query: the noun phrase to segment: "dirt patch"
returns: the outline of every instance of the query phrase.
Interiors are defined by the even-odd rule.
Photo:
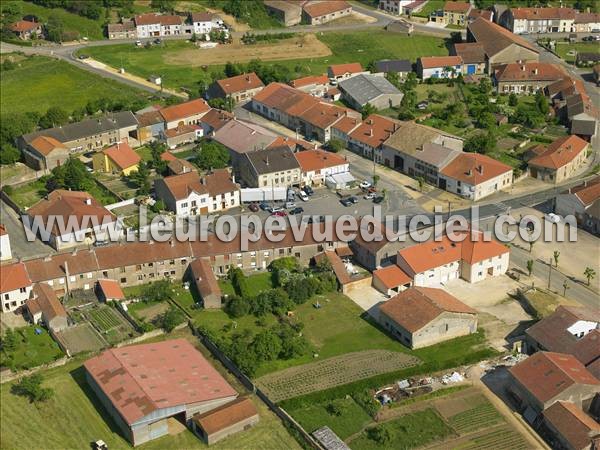
[[[311,33],[271,43],[264,43],[252,45],[244,45],[236,40],[233,44],[221,45],[211,49],[186,49],[176,52],[171,52],[164,55],[163,60],[165,64],[196,67],[206,65],[223,64],[227,61],[246,62],[256,59],[266,61],[324,57],[332,54],[331,50]]]
[[[156,304],[140,310],[136,311],[136,316],[137,316],[146,321],[151,321],[159,315],[166,311],[169,307],[169,304],[166,302],[161,302]]]
[[[461,396],[457,395],[451,398],[435,401],[435,407],[442,416],[447,419],[463,412],[473,409],[473,407],[486,401],[482,394],[474,390],[465,391],[465,395]]]
[[[259,378],[256,383],[272,400],[276,402],[345,384],[358,380],[372,377],[380,374],[407,368],[419,364],[420,360],[416,357],[401,353],[382,350],[370,350],[368,351],[354,352],[283,370]]]
[[[348,25],[357,24],[373,23],[377,21],[377,19],[373,17],[354,11],[348,16],[343,17],[332,21],[324,25],[325,27],[330,26]]]
[[[56,333],[71,355],[83,352],[100,350],[107,345],[100,335],[97,332],[89,323],[82,323]]]

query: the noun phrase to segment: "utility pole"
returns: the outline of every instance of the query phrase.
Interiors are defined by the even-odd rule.
[[[550,258],[549,263],[549,267],[548,284],[548,290],[550,290],[551,281],[552,265],[552,258]]]

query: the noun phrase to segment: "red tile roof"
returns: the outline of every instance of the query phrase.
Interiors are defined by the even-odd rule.
[[[314,149],[316,150],[308,150],[295,153],[295,156],[299,163],[303,172],[319,171],[323,169],[348,164],[348,161],[343,157],[334,153],[329,152],[322,150]]]
[[[49,321],[57,317],[68,317],[66,310],[58,298],[54,290],[46,283],[38,283],[34,285],[32,293],[34,297],[26,302],[26,306],[32,314],[39,312],[43,314],[44,320]]]
[[[554,398],[570,386],[576,384],[600,386],[600,382],[572,355],[548,352],[538,352],[511,368],[510,372],[539,402],[544,403]]]
[[[443,236],[440,242],[431,241],[418,244],[402,249],[398,253],[398,257],[405,261],[408,266],[412,269],[415,274],[423,272],[432,268],[439,267],[452,262],[460,261],[461,257],[461,242],[452,242],[447,236]]]
[[[459,56],[432,56],[430,57],[420,57],[421,66],[425,69],[444,67],[451,67],[463,64],[463,59]]]
[[[569,163],[588,147],[589,143],[586,141],[575,135],[570,135],[558,139],[551,143],[543,153],[529,160],[528,164],[538,166],[554,169],[558,169]]]
[[[210,107],[203,99],[197,99],[179,104],[166,107],[160,110],[160,114],[162,115],[166,122],[171,122],[177,120],[181,120],[195,115],[199,115],[209,111]]]
[[[204,430],[205,433],[209,436],[250,418],[257,416],[259,415],[253,403],[247,396],[243,398],[239,398],[216,409],[200,414],[194,415],[193,421]]]
[[[500,66],[495,71],[495,77],[498,82],[533,81],[555,81],[563,79],[566,75],[565,71],[559,66],[555,64],[534,62],[526,63],[512,63]]]
[[[102,152],[112,160],[119,168],[123,170],[131,167],[137,165],[141,161],[141,157],[129,146],[128,142],[121,142],[114,145],[103,150]]]
[[[510,251],[508,247],[500,242],[493,239],[489,241],[485,241],[481,232],[473,232],[474,237],[468,236],[461,244],[461,259],[472,265],[481,261],[502,255]]]
[[[544,419],[552,425],[554,429],[558,431],[565,441],[569,443],[571,448],[581,450],[579,449],[589,448],[592,438],[600,434],[600,424],[586,414],[572,402],[558,401],[543,412]]]
[[[178,25],[182,24],[183,20],[182,16],[172,15],[165,15],[153,13],[145,13],[147,14],[138,15],[134,18],[136,26],[143,25],[157,24],[159,23],[162,25]]]
[[[292,79],[289,83],[291,87],[298,88],[305,86],[315,84],[320,84],[327,85],[329,82],[328,76],[324,74],[322,75],[313,75],[300,78],[293,80]]]
[[[62,143],[55,139],[51,137],[47,136],[39,136],[31,141],[29,145],[39,152],[41,155],[47,156],[56,149],[62,149],[68,151],[68,150]]]
[[[386,288],[390,289],[407,284],[413,280],[400,268],[396,265],[392,265],[379,269],[375,270],[373,273],[373,277],[379,280]]]
[[[581,185],[571,189],[571,193],[575,194],[582,204],[586,206],[590,205],[600,198],[600,176],[582,185]]]
[[[198,130],[203,129],[199,125],[193,124],[181,124],[176,127],[171,129],[166,130],[164,133],[167,138],[171,138],[185,135],[194,133]]]
[[[363,123],[357,118],[346,116],[334,124],[332,128],[333,128],[342,132],[345,134],[348,134],[359,126]]]
[[[234,115],[227,111],[213,108],[201,117],[201,122],[210,126],[214,131],[218,130],[230,121],[234,119]]]
[[[440,171],[441,174],[460,181],[467,184],[475,186],[511,171],[512,167],[498,161],[485,155],[474,153],[461,153]]]
[[[222,293],[210,264],[210,260],[206,258],[199,258],[190,263],[190,269],[195,280],[198,292],[203,299],[210,295],[214,295],[220,298]]]
[[[510,11],[514,18],[518,20],[531,20],[568,19],[574,20],[576,11],[571,8],[547,7],[541,7],[539,8],[511,8]]]
[[[216,82],[227,96],[228,95],[265,86],[258,76],[253,72],[250,73],[244,74],[224,79],[218,80]]]
[[[447,1],[444,5],[443,9],[444,11],[453,12],[461,12],[465,13],[469,11],[471,8],[471,4],[468,2],[451,1]]]
[[[526,40],[522,37],[515,34],[503,27],[495,23],[480,17],[467,26],[476,42],[483,44],[487,56],[491,57],[497,54],[513,44],[518,45],[539,54],[539,50],[531,43]]]
[[[227,169],[219,169],[202,177],[196,171],[186,172],[178,175],[168,176],[161,180],[172,194],[175,199],[180,200],[188,197],[191,192],[196,192],[200,194],[206,193],[212,197],[217,195],[235,191],[239,189],[239,185],[233,182],[230,174]]]
[[[445,312],[476,315],[476,311],[466,305],[450,294],[441,289],[428,288],[422,287],[411,287],[392,298],[386,302],[380,307],[380,311],[400,325],[409,332],[416,332],[424,327]]]
[[[166,162],[173,161],[178,159],[174,154],[168,151],[164,151],[160,156],[161,160]]]
[[[25,265],[20,262],[0,266],[0,293],[5,293],[31,286],[32,283],[30,279]]]
[[[42,25],[39,23],[28,21],[22,20],[14,23],[10,25],[10,30],[14,32],[25,32],[33,30]]]
[[[329,66],[328,73],[330,73],[335,77],[343,75],[347,73],[353,74],[354,73],[359,73],[365,71],[360,63],[347,63],[345,64],[341,64],[333,65]]]
[[[177,407],[182,405],[212,401],[229,397],[238,396],[236,392],[227,382],[192,344],[183,338],[154,343],[121,347],[108,350],[84,363],[85,368],[120,414],[129,425],[159,409]]]
[[[483,9],[473,9],[469,11],[468,18],[471,20],[475,20],[475,19],[480,17],[486,20],[491,21],[493,16],[491,10]]]
[[[121,300],[125,299],[125,295],[122,290],[119,283],[115,280],[109,279],[98,279],[98,284],[104,295],[106,299],[111,300]]]
[[[347,109],[339,106],[327,103],[317,103],[317,104],[301,113],[298,117],[316,127],[317,128],[326,129],[335,123],[343,117],[347,115]]]
[[[284,112],[289,115],[296,116],[319,104],[319,100],[307,93],[296,89],[290,86],[280,83],[271,83],[254,96],[253,100],[261,103],[271,108]]]
[[[363,121],[360,125],[348,135],[353,139],[369,146],[373,148],[377,148],[393,134],[398,128],[398,124],[395,120],[375,114],[372,114]]]
[[[6,230],[5,226],[2,224],[0,224],[0,236],[3,236],[8,234],[8,232]]]
[[[342,0],[323,0],[321,1],[310,1],[304,5],[303,9],[306,14],[313,18],[319,17],[337,12],[351,7],[346,1]]]

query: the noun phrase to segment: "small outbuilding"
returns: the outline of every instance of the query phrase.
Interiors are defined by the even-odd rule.
[[[101,302],[116,301],[121,301],[126,299],[125,295],[122,290],[119,283],[115,280],[109,279],[102,279],[98,281],[96,287],[96,294]]]
[[[209,445],[213,444],[233,434],[246,430],[255,425],[259,422],[259,415],[252,401],[247,397],[243,397],[221,406],[211,411],[195,415],[192,420],[192,428],[195,433]]]

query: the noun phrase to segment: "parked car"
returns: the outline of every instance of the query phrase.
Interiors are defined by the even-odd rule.
[[[298,214],[302,214],[304,211],[305,210],[301,207],[295,207],[289,211],[289,214],[294,215]]]
[[[141,47],[143,45],[141,40],[137,40],[136,39],[135,44],[137,47]]]
[[[288,209],[292,209],[296,207],[296,204],[293,202],[288,201],[288,202],[285,203],[285,208]]]
[[[314,193],[313,189],[309,186],[307,185],[302,188],[302,191],[308,195],[308,196],[312,196]]]
[[[352,206],[354,203],[349,199],[351,198],[344,198],[340,200],[340,202],[343,206],[348,207]]]
[[[365,196],[364,194],[364,199],[369,200],[373,199],[378,195],[374,192],[368,192]]]
[[[295,201],[295,193],[293,189],[288,189],[287,194],[287,200],[288,202],[292,202]]]
[[[269,212],[273,213],[280,212],[284,211],[285,210],[281,207],[279,206],[269,207]]]
[[[264,211],[268,211],[270,208],[269,204],[266,202],[261,202],[259,205],[260,209]]]
[[[275,207],[272,213],[273,216],[283,217],[287,216],[287,212],[281,209],[275,210],[276,209]]]
[[[78,59],[83,60],[90,58],[89,57],[89,55],[81,54],[83,55],[79,55],[78,58]]]
[[[378,204],[382,203],[384,201],[384,197],[382,196],[377,196],[379,197],[374,198],[373,203]]]
[[[359,186],[362,189],[367,189],[371,187],[372,186],[371,183],[365,180],[361,182]]]
[[[260,208],[258,207],[260,206],[255,203],[251,203],[248,207],[249,210],[253,212],[258,212]]]
[[[308,195],[303,191],[302,190],[298,192],[298,196],[302,201],[307,202],[309,199]]]
[[[353,204],[359,203],[357,202],[359,201],[357,197],[353,196],[349,197],[348,200]]]

